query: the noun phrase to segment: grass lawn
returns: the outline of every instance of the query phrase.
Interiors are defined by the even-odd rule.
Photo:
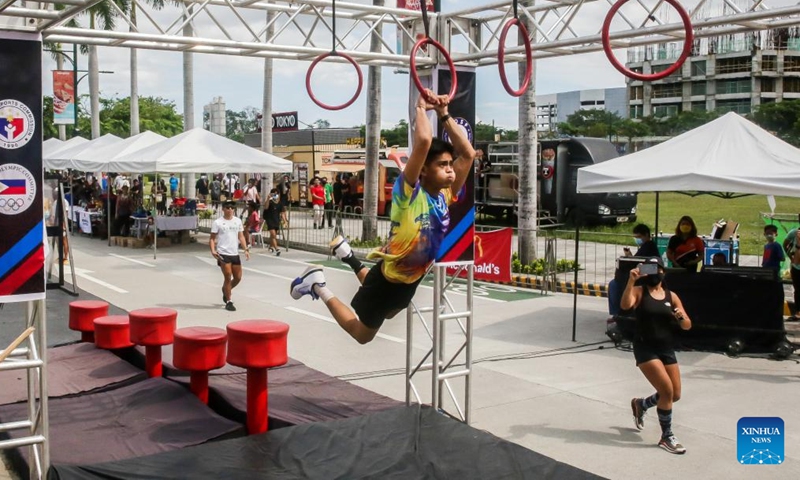
[[[665,234],[673,235],[679,219],[684,215],[690,215],[697,225],[699,235],[710,235],[715,221],[722,219],[739,222],[740,254],[759,255],[763,254],[763,228],[765,224],[761,217],[761,212],[769,212],[770,209],[765,196],[756,195],[732,199],[723,199],[708,195],[692,197],[677,193],[660,193],[659,224],[658,229]],[[581,228],[581,240],[595,242],[633,245],[632,232],[634,224],[629,223],[611,227],[605,226]],[[655,193],[643,193],[638,196],[637,223],[646,223],[651,229],[655,229]],[[800,198],[776,197],[776,213],[796,215],[800,212]],[[490,217],[479,217],[476,222],[481,225],[493,225],[502,226],[504,222]],[[560,231],[556,236],[572,238],[572,234]],[[783,232],[778,232],[781,239]]]
[[[722,219],[739,222],[740,254],[759,255],[763,252],[763,228],[765,224],[759,213],[771,211],[765,196],[750,196],[734,199],[723,199],[707,195],[692,197],[676,193],[660,193],[659,231],[669,234],[673,234],[678,221],[682,215],[690,215],[696,223],[699,235],[709,235],[715,221]],[[637,222],[646,223],[652,230],[655,225],[655,193],[644,193],[638,195],[638,207]],[[800,198],[776,197],[776,213],[793,214],[800,212]],[[613,227],[603,227],[587,228],[587,240],[595,240],[588,231],[615,233],[629,233],[633,227],[632,223]],[[619,238],[603,236],[603,241],[610,242]],[[630,239],[618,239],[628,243]]]

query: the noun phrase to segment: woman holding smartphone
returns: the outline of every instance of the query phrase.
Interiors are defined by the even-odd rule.
[[[657,392],[646,398],[633,398],[631,404],[636,428],[641,431],[644,427],[644,415],[648,409],[656,406],[662,433],[658,446],[673,454],[683,454],[686,450],[672,432],[672,407],[681,397],[681,385],[680,372],[674,348],[674,331],[676,325],[683,330],[690,330],[691,321],[683,308],[682,302],[678,296],[663,286],[664,272],[663,262],[660,257],[652,257],[632,270],[622,298],[621,305],[623,309],[635,309],[636,323],[636,332],[633,343],[633,348],[636,365]]]

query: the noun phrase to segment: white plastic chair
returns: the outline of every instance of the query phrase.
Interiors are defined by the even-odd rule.
[[[262,219],[259,224],[259,227],[257,232],[250,233],[250,237],[251,245],[255,245],[256,239],[260,239],[261,249],[267,248],[265,246],[264,238],[263,233],[264,235],[264,230],[265,220]]]

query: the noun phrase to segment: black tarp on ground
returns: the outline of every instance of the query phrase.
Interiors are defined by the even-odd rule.
[[[94,344],[78,343],[48,349],[48,397],[53,398],[99,391],[115,388],[146,379],[146,374],[110,352],[96,348]],[[27,375],[25,370],[0,371],[0,405],[19,402],[27,400]]]
[[[78,300],[103,300],[79,289],[79,296],[73,296],[61,290],[47,290],[45,303],[47,316],[47,343],[49,347],[71,343],[80,340],[80,333],[70,330],[68,326],[69,312],[69,303]],[[3,304],[0,310],[0,351],[4,348],[20,334],[24,331],[26,306],[26,302]],[[110,303],[109,308],[109,315],[122,315],[128,313]]]
[[[402,403],[345,381],[327,375],[294,360],[294,365],[284,368],[270,369],[268,373],[268,383],[269,429],[295,425],[348,418],[373,413],[400,406]],[[225,417],[241,423],[246,422],[246,374],[232,374],[230,375],[212,375],[209,380],[210,391],[209,406]],[[171,376],[172,380],[185,384],[189,384],[189,378],[184,376]]]
[[[50,420],[50,455],[52,464],[80,465],[131,458],[174,450],[203,443],[218,438],[231,438],[245,434],[243,427],[216,414],[182,386],[161,378],[154,378],[111,391],[73,397],[54,399],[49,402]],[[0,406],[0,422],[20,420],[26,416],[27,403]],[[28,468],[20,454],[27,455],[27,448],[10,451],[12,462],[20,473]],[[25,431],[15,431],[10,434],[14,438],[24,436]]]
[[[68,467],[56,465],[50,470],[50,480],[131,479],[253,479],[258,478],[281,479],[365,479],[481,479],[590,479],[599,477],[524,448],[441,415],[426,407],[402,407],[366,416],[336,421],[298,426],[247,437],[131,460],[94,465]]]

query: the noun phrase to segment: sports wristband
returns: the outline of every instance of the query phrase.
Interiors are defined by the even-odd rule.
[[[440,122],[445,123],[448,119],[452,118],[449,114],[445,114],[445,115],[439,118]]]

